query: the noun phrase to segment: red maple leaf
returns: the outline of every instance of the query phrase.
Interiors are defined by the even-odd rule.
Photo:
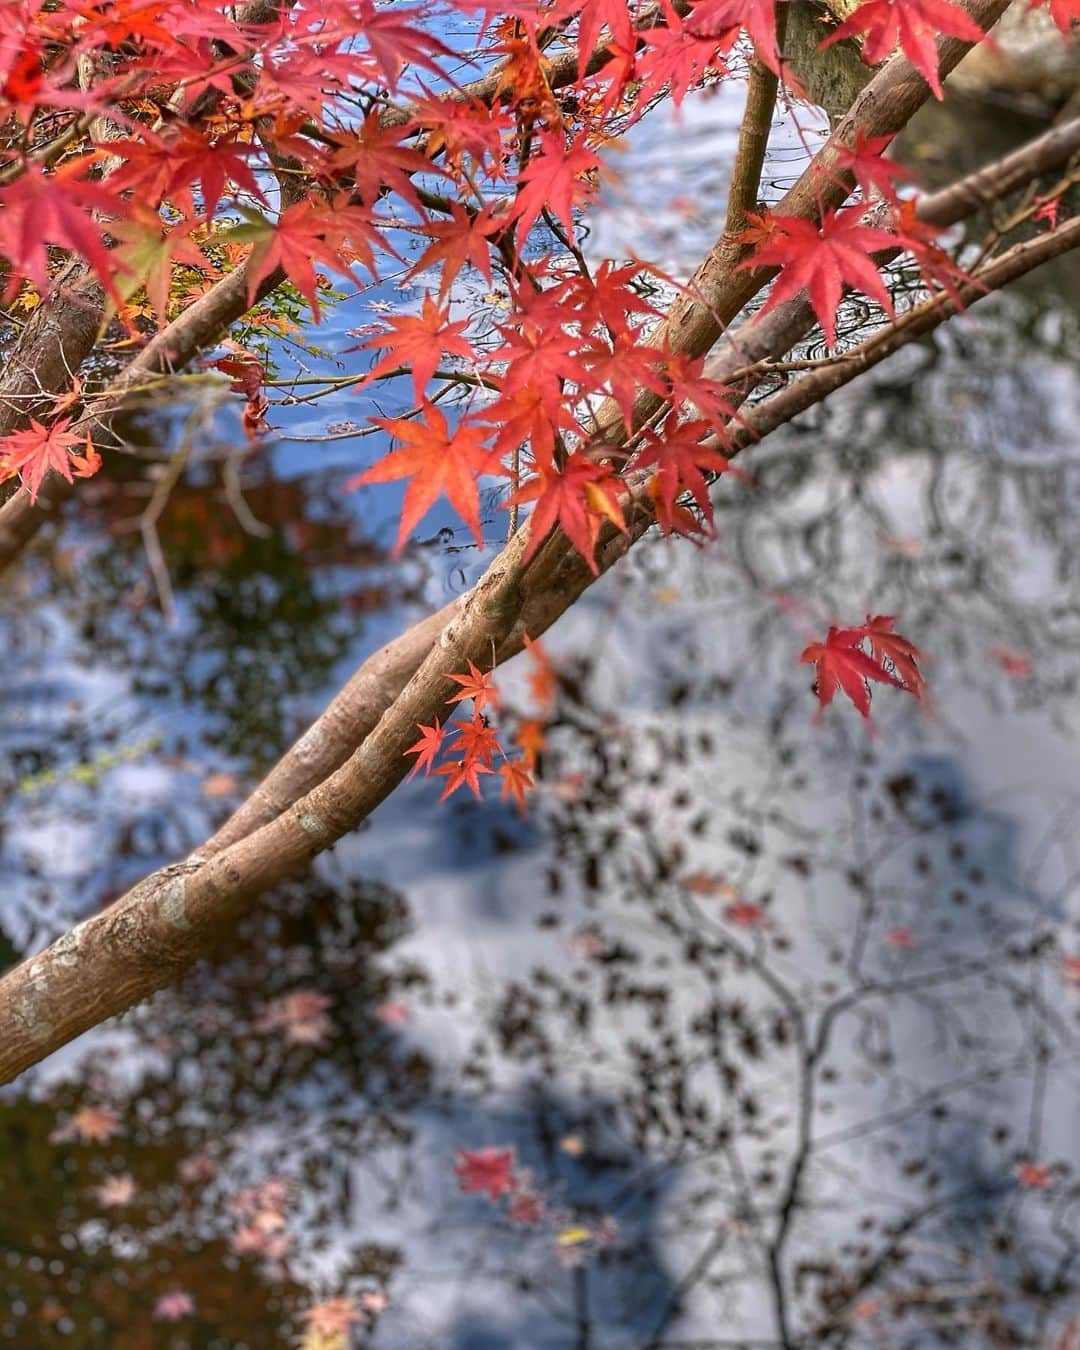
[[[964,270],[938,243],[943,229],[918,218],[916,201],[909,199],[894,207],[893,214],[897,242],[915,259],[925,284],[935,283],[944,289],[959,309],[963,310],[965,304],[957,286],[962,283],[973,284],[983,290],[981,283]]]
[[[638,99],[643,106],[667,88],[675,105],[679,106],[689,91],[698,85],[709,70],[724,71],[724,58],[737,40],[739,29],[734,27],[717,35],[712,29],[700,34],[671,9],[664,25],[652,28],[641,34],[646,48],[637,59],[634,76],[642,81]]]
[[[621,483],[609,466],[595,463],[579,451],[575,451],[560,470],[542,468],[538,476],[508,499],[505,506],[532,501],[537,503],[529,523],[530,535],[525,557],[527,563],[556,524],[560,525],[595,575],[599,572],[593,555],[601,518],[607,518],[621,530],[627,529],[618,498]]]
[[[502,780],[501,798],[511,797],[520,812],[524,813],[526,809],[526,793],[533,788],[534,784],[526,759],[520,760],[505,760],[501,765],[498,772]]]
[[[467,359],[472,357],[473,349],[461,335],[468,326],[468,321],[449,322],[449,307],[437,304],[429,295],[425,295],[421,314],[394,316],[387,321],[392,331],[371,338],[361,344],[361,349],[388,348],[388,352],[361,381],[361,385],[375,379],[385,371],[410,365],[416,401],[419,403],[444,354],[454,355]]]
[[[86,437],[70,433],[67,429],[71,424],[71,418],[61,418],[46,426],[34,419],[29,426],[0,439],[0,481],[18,474],[32,501],[36,501],[42,482],[49,472],[56,472],[70,483],[76,477],[90,477],[100,466],[101,460]],[[75,447],[82,447],[82,455],[75,453]]]
[[[851,174],[864,198],[870,198],[875,191],[887,201],[895,203],[897,196],[894,184],[909,177],[907,169],[883,153],[892,140],[893,136],[867,137],[863,128],[858,128],[854,146],[838,146],[829,169]]]
[[[254,302],[261,281],[279,267],[288,275],[310,306],[314,319],[319,320],[317,261],[352,280],[350,254],[357,254],[374,277],[374,266],[370,242],[385,246],[367,211],[340,204],[322,204],[307,200],[288,206],[273,224],[260,217],[249,217],[249,223],[233,230],[227,237],[254,240],[247,270],[249,302]]]
[[[451,204],[451,219],[443,221],[433,221],[416,228],[433,239],[411,270],[410,276],[415,277],[436,264],[441,264],[439,299],[443,299],[463,266],[468,263],[477,268],[490,286],[492,279],[492,272],[489,240],[505,226],[505,220],[495,217],[488,206],[477,212],[471,212],[462,204],[455,202]]]
[[[487,1147],[472,1151],[462,1150],[457,1153],[454,1169],[461,1190],[466,1193],[485,1193],[491,1201],[495,1202],[515,1188],[513,1174],[515,1155],[513,1148],[501,1148]]]
[[[578,19],[577,43],[578,47],[578,80],[583,79],[590,60],[599,43],[601,30],[606,27],[612,41],[625,46],[632,42],[632,27],[629,7],[625,0],[558,0],[552,11],[553,19],[562,24],[577,14]]]
[[[699,0],[692,10],[691,25],[694,31],[721,34],[734,29],[736,36],[740,27],[745,29],[762,61],[779,75],[780,68],[776,21],[776,0]]]
[[[819,226],[799,217],[773,216],[776,233],[771,242],[766,243],[739,267],[776,266],[781,270],[762,312],[766,312],[805,289],[831,348],[836,343],[835,316],[846,285],[857,288],[878,301],[891,317],[892,300],[869,254],[895,246],[897,238],[887,231],[861,223],[861,206],[837,212],[828,211]]]
[[[454,753],[462,755],[464,759],[477,761],[487,767],[491,766],[495,755],[500,749],[496,730],[478,710],[470,722],[457,726],[454,733],[456,739]]]
[[[430,774],[435,760],[441,750],[446,734],[446,729],[441,726],[437,717],[432,726],[417,724],[417,729],[420,733],[420,739],[403,753],[407,755],[417,755],[416,761],[409,775],[410,780],[422,767],[426,775]]]
[[[495,361],[504,360],[508,363],[500,381],[502,397],[508,399],[525,390],[541,403],[550,422],[555,423],[566,400],[563,386],[569,381],[582,385],[590,384],[589,375],[578,354],[578,340],[565,331],[560,324],[544,322],[543,317],[521,316],[516,325],[505,325],[499,329],[506,343],[492,354]],[[491,417],[493,409],[489,408],[486,416]]]
[[[478,544],[482,542],[477,481],[480,475],[505,473],[475,427],[460,422],[451,433],[444,415],[434,404],[425,401],[422,406],[422,417],[415,419],[374,419],[374,424],[382,427],[403,444],[403,448],[392,451],[370,468],[344,484],[347,491],[365,484],[410,479],[405,495],[395,553],[400,552],[411,532],[440,496],[445,495],[471,530]]]
[[[641,467],[656,466],[657,490],[654,496],[659,521],[666,534],[671,532],[676,524],[675,503],[678,496],[687,490],[691,493],[708,525],[712,527],[713,511],[705,474],[722,474],[732,467],[726,457],[716,449],[710,448],[702,442],[711,429],[710,424],[693,420],[647,436],[635,463]]]
[[[893,631],[895,620],[893,616],[868,616],[862,630],[870,646],[873,656],[880,662],[888,661],[907,690],[917,698],[921,697],[927,682],[916,664],[922,658],[919,649],[913,644]]]
[[[912,64],[924,77],[937,97],[943,96],[939,73],[937,40],[939,36],[953,36],[969,42],[980,42],[986,34],[963,9],[949,0],[863,0],[855,12],[836,29],[821,45],[827,46],[844,38],[864,34],[863,59],[872,66],[884,61],[899,46]]]
[[[110,183],[118,191],[134,190],[138,200],[155,208],[165,199],[176,199],[190,207],[192,186],[200,184],[203,212],[207,220],[213,216],[227,183],[232,182],[266,204],[266,199],[250,166],[251,146],[232,140],[212,141],[203,130],[182,122],[157,135],[148,128],[141,129],[140,138],[109,141],[97,147],[102,153],[122,159]]]
[[[494,671],[483,672],[470,659],[468,672],[461,674],[449,673],[448,678],[461,685],[461,690],[448,699],[448,703],[456,703],[472,698],[476,713],[481,712],[485,706],[498,707],[499,701],[498,690],[493,686]]]
[[[1046,1189],[1053,1185],[1054,1178],[1052,1172],[1046,1165],[1030,1161],[1019,1166],[1016,1175],[1021,1186],[1030,1189]]]
[[[509,214],[516,222],[516,236],[519,247],[538,217],[546,208],[560,221],[569,237],[573,237],[573,208],[593,195],[596,186],[582,176],[593,173],[599,167],[600,159],[586,144],[586,133],[580,133],[568,146],[561,132],[546,130],[538,135],[539,152],[530,159],[518,176],[519,191]]]
[[[468,786],[478,800],[483,796],[478,779],[479,774],[491,774],[492,770],[478,758],[466,756],[459,760],[444,764],[434,772],[438,775],[449,775],[449,780],[439,800],[443,802],[463,785]]]
[[[838,689],[843,691],[865,718],[870,716],[870,680],[904,688],[903,683],[857,645],[865,636],[864,629],[840,629],[830,627],[825,643],[815,642],[806,647],[800,658],[801,663],[813,663],[816,668],[816,691],[822,710],[830,703]]]
[[[749,928],[766,928],[770,926],[768,917],[762,907],[752,902],[744,901],[738,901],[726,906],[723,911],[726,919],[734,925]]]
[[[46,175],[35,163],[27,163],[18,178],[0,190],[0,255],[9,261],[8,299],[16,292],[22,279],[29,279],[40,292],[47,293],[50,287],[48,243],[73,252],[87,260],[116,303],[124,303],[114,281],[120,263],[105,245],[95,214],[112,217],[125,215],[126,208],[122,200],[101,185],[85,177],[92,155],[68,161]]]

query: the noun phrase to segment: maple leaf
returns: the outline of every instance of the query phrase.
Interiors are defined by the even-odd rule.
[[[120,1116],[118,1111],[108,1106],[94,1106],[88,1105],[80,1108],[74,1113],[67,1125],[54,1133],[53,1139],[64,1140],[75,1137],[83,1142],[98,1143],[106,1142],[120,1131]]]
[[[558,687],[558,673],[545,647],[539,639],[534,640],[526,632],[523,636],[524,648],[534,664],[527,678],[527,682],[532,696],[537,705],[545,711],[552,707]]]
[[[776,21],[776,4],[783,0],[701,0],[694,5],[691,21],[692,29],[721,35],[732,28],[737,36],[740,27],[745,29],[762,61],[778,76],[781,72]]]
[[[502,780],[501,798],[511,797],[520,812],[524,813],[527,809],[525,795],[535,785],[526,760],[505,760],[501,765],[498,772]]]
[[[246,212],[248,223],[231,230],[225,238],[252,241],[252,250],[247,265],[248,303],[254,303],[261,282],[280,266],[306,300],[316,321],[321,317],[318,299],[318,278],[314,264],[319,262],[353,281],[347,244],[374,277],[375,267],[369,243],[373,240],[386,247],[366,211],[337,204],[320,205],[308,199],[286,207],[273,224],[254,212]]]
[[[122,217],[127,209],[122,200],[109,190],[85,177],[90,155],[68,161],[47,174],[30,161],[16,180],[0,189],[0,256],[7,257],[10,267],[6,297],[13,296],[24,277],[44,294],[50,289],[48,243],[76,253],[89,263],[112,298],[118,303],[123,302],[113,277],[120,264],[104,243],[102,228],[94,216]]]
[[[307,1308],[303,1314],[306,1331],[323,1337],[344,1336],[351,1326],[364,1320],[353,1299],[339,1297],[322,1301]]]
[[[266,373],[262,360],[254,353],[236,347],[232,355],[207,362],[208,368],[217,369],[231,379],[230,392],[243,394],[250,400],[260,392]]]
[[[637,100],[644,106],[667,88],[676,107],[680,106],[687,93],[700,83],[709,70],[724,71],[724,59],[738,38],[739,29],[736,25],[718,35],[710,29],[700,35],[673,10],[669,10],[665,23],[642,33],[645,49],[636,61],[635,76],[642,81]],[[698,18],[695,9],[690,18]]]
[[[499,328],[506,344],[495,351],[492,359],[508,361],[500,383],[502,396],[507,399],[525,390],[542,405],[550,422],[555,422],[565,401],[564,383],[570,381],[581,384],[589,384],[589,373],[577,354],[578,340],[558,325],[553,326],[531,316],[517,316],[517,323]],[[493,410],[489,408],[486,415],[490,418]]]
[[[917,698],[921,698],[926,686],[926,681],[917,664],[922,655],[914,644],[894,632],[895,617],[882,615],[868,616],[862,630],[870,646],[873,656],[880,662],[888,661],[907,690]]]
[[[473,661],[469,660],[467,673],[461,674],[449,673],[447,677],[463,687],[447,699],[448,703],[456,703],[469,699],[473,699],[475,712],[480,713],[485,706],[498,707],[499,699],[498,692],[493,685],[494,671],[482,672]]]
[[[514,1148],[485,1147],[474,1151],[462,1150],[457,1153],[454,1169],[461,1191],[468,1193],[483,1193],[494,1203],[514,1188],[513,1172],[515,1160]]]
[[[989,649],[989,655],[1003,671],[1013,679],[1022,679],[1030,676],[1033,670],[1033,663],[1028,656],[1003,646],[994,646]]]
[[[491,768],[484,764],[478,757],[467,757],[444,764],[435,771],[436,775],[449,775],[449,780],[439,800],[443,802],[462,786],[468,786],[478,800],[483,797],[479,782],[479,775],[492,773]]]
[[[924,281],[928,286],[935,282],[942,287],[961,311],[965,308],[962,297],[957,288],[959,283],[973,284],[983,290],[981,284],[956,263],[937,241],[943,229],[920,219],[917,213],[917,203],[909,198],[894,208],[893,215],[897,241],[916,261]]]
[[[560,470],[542,468],[538,476],[508,499],[505,506],[532,501],[537,503],[529,523],[530,535],[524,561],[528,561],[557,523],[562,528],[595,575],[599,572],[594,556],[596,538],[602,518],[606,518],[626,533],[626,527],[618,497],[621,483],[609,466],[597,464],[576,450]]]
[[[1017,1179],[1022,1187],[1029,1189],[1045,1189],[1051,1187],[1054,1181],[1053,1174],[1049,1168],[1043,1164],[1028,1161],[1017,1168]]]
[[[519,724],[514,738],[514,742],[522,752],[525,762],[530,768],[535,766],[538,755],[546,748],[547,742],[545,732],[545,723],[537,719],[523,719]]]
[[[514,1192],[508,1207],[508,1216],[513,1224],[520,1226],[536,1226],[543,1220],[546,1209],[545,1201],[542,1196],[527,1190]]]
[[[428,69],[441,78],[445,74],[434,61],[435,56],[453,56],[451,50],[433,34],[406,22],[400,13],[377,7],[372,0],[353,0],[350,8],[355,17],[357,29],[368,46],[371,58],[382,77],[378,82],[385,84],[393,91],[406,65]]]
[[[133,190],[141,201],[155,208],[165,199],[176,199],[185,206],[191,206],[191,188],[199,182],[204,218],[212,218],[228,183],[235,183],[265,205],[267,201],[248,161],[253,149],[248,144],[228,139],[212,140],[202,128],[179,122],[158,134],[145,127],[140,130],[140,139],[119,139],[105,142],[96,147],[102,153],[122,159],[109,184],[118,192]]]
[[[618,265],[606,258],[590,275],[578,272],[563,277],[546,293],[561,308],[568,307],[574,310],[582,332],[590,332],[599,325],[615,335],[629,331],[631,317],[638,314],[654,317],[660,312],[643,297],[630,282],[649,270],[640,262]]]
[[[537,218],[546,208],[560,221],[569,237],[573,237],[573,208],[594,194],[595,184],[583,180],[583,176],[594,173],[600,163],[598,156],[586,145],[586,133],[582,132],[568,144],[560,132],[545,130],[536,138],[539,149],[520,172],[518,178],[519,190],[509,215],[516,223],[516,236],[519,248]]]
[[[365,484],[410,479],[405,495],[395,553],[400,553],[410,533],[441,495],[445,494],[471,531],[478,544],[482,542],[477,478],[486,474],[505,474],[497,459],[485,445],[482,437],[475,427],[460,422],[450,433],[445,417],[434,404],[424,401],[421,419],[374,419],[374,424],[382,427],[403,444],[403,448],[391,452],[366,471],[344,484],[347,491]]]
[[[419,403],[444,354],[455,355],[468,360],[474,354],[471,346],[461,335],[468,327],[468,321],[449,322],[449,306],[439,306],[429,295],[425,295],[421,315],[398,315],[388,320],[392,331],[371,338],[361,344],[361,349],[390,348],[388,354],[382,358],[362,380],[359,387],[377,378],[383,372],[403,365],[410,366],[416,400]]]
[[[129,217],[110,223],[109,232],[118,243],[114,254],[126,273],[118,281],[117,288],[126,303],[140,288],[144,288],[160,329],[167,320],[170,288],[174,265],[181,264],[198,269],[210,268],[209,261],[189,235],[199,222],[192,220],[165,230],[157,213],[135,204]]]
[[[885,201],[894,202],[898,199],[894,183],[907,179],[909,175],[904,167],[883,153],[894,136],[867,137],[863,128],[858,128],[854,146],[838,146],[827,173],[837,170],[851,175],[864,198],[870,198],[876,191]]]
[[[486,168],[493,174],[500,168],[503,158],[503,137],[513,132],[515,125],[514,116],[499,106],[490,106],[482,100],[471,97],[448,99],[426,94],[410,100],[408,128],[420,128],[426,132],[425,152],[429,157],[443,150],[449,163],[458,168],[462,167],[463,156],[468,155],[482,168]]]
[[[420,739],[403,753],[407,755],[417,755],[418,757],[409,775],[410,780],[422,767],[426,775],[431,773],[434,761],[440,752],[446,735],[446,728],[441,727],[437,717],[432,726],[417,724],[417,730],[421,733]]]
[[[899,46],[912,64],[924,77],[938,99],[944,97],[939,72],[937,40],[938,36],[952,36],[974,44],[984,39],[985,33],[962,8],[948,0],[864,0],[857,9],[821,44],[824,48],[844,38],[865,34],[861,55],[867,64],[875,65],[884,60]]]
[[[896,238],[890,232],[861,223],[861,207],[855,206],[839,212],[828,211],[819,226],[799,217],[773,216],[776,236],[740,265],[742,269],[776,265],[781,271],[761,312],[767,312],[805,289],[831,348],[836,344],[835,317],[846,285],[861,290],[878,301],[891,317],[893,310],[891,298],[869,254],[896,246]]]
[[[490,769],[495,753],[500,750],[495,728],[479,713],[475,712],[470,722],[459,726],[455,729],[455,741],[454,754],[460,753],[466,761],[476,761]]]
[[[410,270],[410,276],[417,276],[433,265],[441,264],[439,299],[444,299],[452,283],[467,262],[477,268],[490,286],[493,282],[489,240],[506,226],[505,220],[496,217],[488,206],[477,212],[470,212],[462,203],[452,202],[451,219],[444,221],[433,221],[416,228],[433,240]]]
[[[48,472],[56,472],[71,484],[75,476],[88,477],[100,467],[100,458],[86,437],[73,434],[66,429],[71,425],[71,418],[61,418],[46,426],[33,418],[28,427],[0,439],[0,480],[19,474],[32,502],[36,501],[42,483]],[[75,447],[83,447],[82,456],[76,454]]]
[[[94,1196],[103,1207],[125,1206],[131,1203],[137,1192],[136,1184],[131,1174],[115,1174],[107,1177],[94,1188]]]
[[[617,333],[613,343],[596,341],[580,349],[577,358],[590,376],[595,389],[607,388],[619,409],[627,429],[632,426],[635,395],[639,386],[661,394],[665,389],[657,368],[663,358],[656,350],[642,345],[639,340],[641,330],[627,330]]]
[[[731,923],[737,926],[758,929],[770,927],[768,917],[762,907],[750,901],[737,901],[726,906],[723,912],[726,919]]]
[[[868,682],[875,681],[903,688],[901,681],[885,670],[883,666],[860,649],[858,644],[865,636],[863,629],[839,629],[830,626],[826,641],[813,643],[806,647],[800,658],[800,663],[813,663],[816,668],[816,690],[822,711],[831,702],[837,690],[842,690],[866,719],[870,714],[870,694]]]
[[[655,495],[658,519],[666,534],[676,525],[675,499],[686,490],[692,494],[710,529],[713,523],[713,510],[705,474],[721,475],[733,467],[722,453],[704,444],[704,438],[711,429],[709,424],[701,421],[691,421],[646,437],[635,461],[638,467],[656,466],[657,488]]]

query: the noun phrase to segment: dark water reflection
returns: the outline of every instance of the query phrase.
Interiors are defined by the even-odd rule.
[[[429,784],[405,787],[306,880],[280,889],[210,966],[62,1054],[4,1097],[0,1180],[0,1339],[21,1347],[261,1347],[293,1344],[308,1303],[340,1294],[368,1302],[354,1344],[470,1350],[780,1345],[780,1319],[799,1346],[1053,1346],[1077,1305],[1077,989],[1080,780],[1075,702],[1080,624],[1075,501],[1079,491],[1076,272],[1055,271],[1035,290],[992,303],[771,441],[720,504],[718,542],[703,553],[655,542],[595,591],[550,639],[564,674],[537,806],[525,823],[497,804],[437,806]],[[282,448],[247,495],[269,534],[251,535],[198,476],[177,495],[162,524],[179,623],[164,625],[137,538],[112,528],[139,508],[135,488],[107,491],[0,599],[8,675],[0,721],[0,953],[6,963],[191,847],[312,716],[361,655],[481,565],[432,541],[402,569],[387,566],[370,500],[341,502],[339,472]],[[930,656],[932,708],[877,696],[878,739],[836,708],[819,729],[799,650],[832,619],[855,622],[867,611],[891,613]],[[459,1192],[452,1167],[456,1150],[513,1146],[531,1211]],[[174,1323],[161,1320],[159,1299],[188,1291],[195,1310]]]

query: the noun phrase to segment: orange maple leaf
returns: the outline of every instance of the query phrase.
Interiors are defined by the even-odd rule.
[[[345,485],[346,491],[367,484],[410,479],[404,498],[399,532],[394,551],[400,553],[410,533],[443,493],[468,526],[478,544],[482,542],[477,479],[484,474],[505,474],[497,458],[487,447],[475,427],[460,422],[451,432],[441,410],[426,400],[422,405],[422,418],[375,419],[375,424],[382,427],[403,444],[403,448],[392,451],[365,472],[349,480]]]

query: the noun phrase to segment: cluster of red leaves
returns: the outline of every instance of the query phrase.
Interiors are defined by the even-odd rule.
[[[501,797],[511,797],[520,811],[525,810],[525,793],[534,785],[527,762],[509,758],[499,743],[497,730],[485,710],[497,710],[499,697],[491,672],[481,671],[470,659],[467,672],[446,677],[461,687],[446,700],[454,705],[471,699],[474,711],[469,722],[443,726],[437,717],[432,725],[418,725],[420,739],[404,753],[417,756],[410,777],[421,769],[428,775],[446,776],[447,782],[439,801],[443,801],[464,785],[469,787],[477,799],[483,797],[479,777],[497,772],[502,782]],[[497,771],[492,767],[497,753],[503,759]],[[444,756],[443,763],[435,765],[440,755]]]
[[[540,1223],[547,1209],[543,1196],[533,1189],[531,1177],[528,1172],[517,1170],[514,1148],[487,1147],[472,1151],[464,1150],[457,1153],[454,1169],[461,1192],[481,1194],[496,1205],[504,1196],[508,1197],[507,1215],[512,1223],[519,1226],[532,1227]]]
[[[86,258],[118,305],[142,286],[163,323],[176,267],[215,273],[205,249],[224,230],[245,261],[249,300],[281,268],[318,316],[321,273],[379,275],[384,260],[401,263],[394,232],[412,228],[426,243],[407,275],[431,285],[417,314],[398,315],[362,346],[380,355],[363,383],[402,371],[412,382],[417,410],[379,423],[401,446],[350,484],[407,481],[398,547],[442,494],[480,539],[479,479],[513,476],[513,504],[534,503],[529,551],[560,527],[591,565],[600,528],[625,529],[625,470],[652,469],[651,499],[664,530],[690,534],[712,525],[705,476],[724,472],[723,441],[731,401],[692,361],[647,343],[654,312],[642,292],[643,266],[604,264],[592,274],[565,265],[565,251],[529,258],[548,227],[572,239],[576,212],[594,196],[614,118],[622,129],[661,93],[677,102],[710,75],[719,75],[742,34],[778,72],[777,0],[697,0],[684,12],[638,0],[553,0],[485,8],[483,60],[500,73],[493,99],[455,93],[456,54],[442,38],[444,10],[424,0],[399,13],[365,0],[327,0],[318,6],[282,6],[266,24],[245,21],[245,9],[202,0],[21,0],[0,10],[0,118],[12,132],[0,171],[0,243],[9,297],[25,282],[48,289],[54,248]],[[827,214],[821,223],[763,216],[755,264],[779,269],[770,304],[806,287],[830,342],[843,288],[857,286],[889,309],[889,295],[869,255],[879,249],[908,249],[935,284],[952,284],[948,262],[925,229],[898,207],[891,230],[865,224],[854,210]],[[938,35],[980,36],[950,0],[866,0],[832,36],[863,35],[866,59],[875,62],[900,46],[936,88]],[[596,448],[590,414],[598,396],[610,398],[627,424],[641,389],[663,397],[670,409],[627,462],[615,463]],[[450,313],[450,287],[466,266],[491,281],[498,266],[511,295],[504,322],[482,333]],[[121,135],[56,159],[39,132],[43,109],[50,135],[102,115],[119,124]],[[891,198],[895,171],[874,143],[859,143],[833,166]],[[489,394],[448,420],[431,397],[431,383],[466,368]],[[552,87],[545,41],[554,24],[579,45],[578,79],[566,97]],[[311,186],[304,197],[273,210],[268,195],[273,167],[283,159]],[[264,430],[265,404],[247,369],[240,379],[249,436]],[[47,467],[71,468],[50,450],[24,479],[35,489]],[[385,117],[368,95],[398,97],[405,116]],[[1049,0],[1055,20],[1064,26],[1075,0]],[[447,207],[433,206],[428,184],[439,185]],[[474,0],[454,0],[451,6],[472,13]],[[78,71],[101,70],[88,85]]]
[[[242,263],[248,302],[284,273],[318,318],[325,274],[378,279],[388,265],[422,292],[415,312],[395,315],[360,344],[374,363],[355,379],[358,399],[379,379],[407,379],[416,407],[372,422],[392,438],[390,452],[348,484],[404,483],[398,549],[442,496],[481,542],[480,480],[509,479],[506,505],[532,505],[526,558],[559,529],[594,570],[601,531],[626,531],[632,472],[663,531],[693,536],[713,529],[708,481],[729,469],[725,450],[737,400],[694,359],[650,340],[657,317],[647,263],[584,265],[572,250],[579,212],[597,196],[606,146],[662,94],[679,103],[691,89],[720,76],[743,38],[785,79],[777,42],[777,0],[694,0],[686,7],[643,0],[453,0],[387,8],[369,0],[335,0],[258,10],[203,0],[19,0],[0,8],[0,258],[8,300],[27,284],[45,294],[57,277],[58,252],[86,260],[118,308],[142,289],[160,327],[177,301],[178,268],[206,283]],[[885,155],[886,140],[861,137],[822,156],[821,171],[859,189],[860,202],[812,219],[761,212],[743,235],[748,267],[775,270],[769,307],[805,291],[831,346],[845,290],[858,290],[893,312],[880,257],[910,256],[928,286],[959,298],[964,274],[897,185],[904,171]],[[495,705],[488,677],[470,666],[456,701],[473,700],[470,723],[422,727],[415,769],[447,776],[445,796],[499,770],[505,795],[521,803],[545,734],[542,716],[519,726],[520,759],[506,759],[486,711]],[[826,41],[856,37],[871,64],[901,50],[939,94],[939,38],[983,36],[954,0],[864,0]],[[840,689],[868,716],[871,681],[923,692],[915,653],[882,617],[808,647],[823,705]],[[0,476],[18,476],[33,497],[50,471],[72,480],[98,466],[61,408],[0,442]],[[447,9],[469,15],[484,11],[477,58],[496,77],[480,97],[458,88],[461,54],[445,42]],[[262,366],[251,354],[232,350],[215,363],[245,400],[244,425],[252,438],[266,429]],[[499,289],[500,316],[455,314],[454,284],[468,270]],[[629,430],[643,390],[661,400],[661,412],[618,454],[596,408]],[[547,41],[556,29],[580,50],[576,79],[559,89]],[[1068,34],[1080,0],[1029,0]],[[270,190],[283,163],[305,190],[298,199]],[[85,129],[109,124],[117,133],[94,144]],[[407,263],[401,240],[411,232],[422,244]]]
[[[868,616],[862,626],[842,629],[831,627],[824,643],[816,642],[807,646],[800,657],[801,662],[815,665],[817,696],[822,710],[830,703],[838,690],[844,693],[866,719],[870,717],[871,683],[877,682],[901,689],[920,699],[925,691],[925,679],[919,668],[920,652],[912,643],[894,631],[894,616]]]

